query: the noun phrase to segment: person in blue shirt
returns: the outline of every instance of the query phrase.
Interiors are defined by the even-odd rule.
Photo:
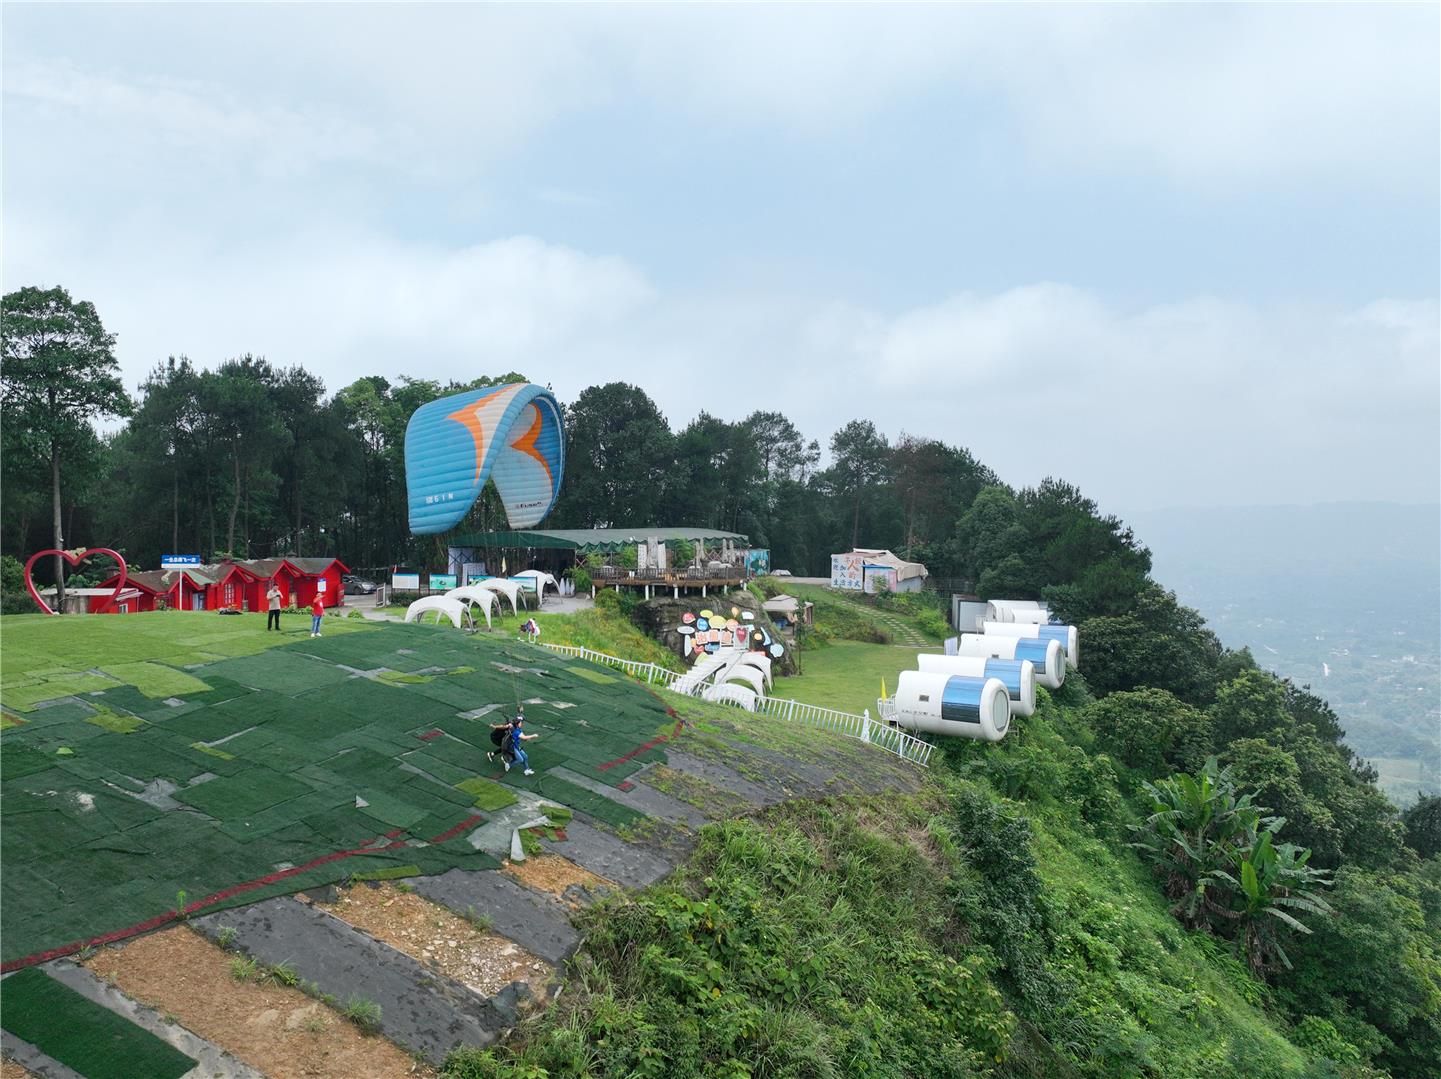
[[[523,741],[535,740],[538,736],[524,733],[524,716],[523,711],[518,711],[515,719],[511,726],[509,748],[514,757],[516,762],[522,766],[524,775],[529,776],[534,774],[534,770],[529,766],[528,756],[523,749]],[[510,762],[505,760],[506,771],[510,770]]]

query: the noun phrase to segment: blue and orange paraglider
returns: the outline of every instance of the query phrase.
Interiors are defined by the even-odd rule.
[[[457,393],[425,404],[412,415],[406,430],[405,458],[410,530],[417,535],[443,532],[460,522],[483,490],[487,479],[494,479],[512,529],[531,527],[543,520],[555,503],[563,479],[564,443],[560,407],[550,391],[532,384],[515,383]]]

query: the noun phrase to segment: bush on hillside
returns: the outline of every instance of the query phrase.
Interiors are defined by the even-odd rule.
[[[1145,688],[1139,690],[1118,692],[1090,705],[1081,715],[1082,721],[1093,735],[1094,745],[1146,778],[1159,778],[1176,769],[1189,770],[1199,767],[1209,754],[1211,743],[1210,721],[1206,714],[1184,703],[1166,690]]]

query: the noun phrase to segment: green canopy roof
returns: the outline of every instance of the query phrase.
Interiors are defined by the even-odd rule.
[[[482,532],[456,535],[448,541],[449,546],[503,548],[540,548],[582,550],[609,550],[644,542],[652,536],[662,541],[686,540],[691,542],[730,540],[744,546],[749,542],[745,535],[717,529],[688,528],[638,527],[634,528],[606,528]]]

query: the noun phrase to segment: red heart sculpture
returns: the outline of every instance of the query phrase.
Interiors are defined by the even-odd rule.
[[[42,550],[32,555],[24,567],[24,577],[27,590],[40,608],[46,613],[52,615],[58,614],[43,599],[33,584],[32,567],[42,557],[58,555],[67,561],[72,568],[91,555],[107,555],[113,558],[119,567],[119,579],[114,591],[109,598],[91,613],[101,613],[114,605],[117,598],[126,585],[128,578],[128,569],[123,557],[116,551],[106,548],[89,548],[70,552],[53,549]]]

